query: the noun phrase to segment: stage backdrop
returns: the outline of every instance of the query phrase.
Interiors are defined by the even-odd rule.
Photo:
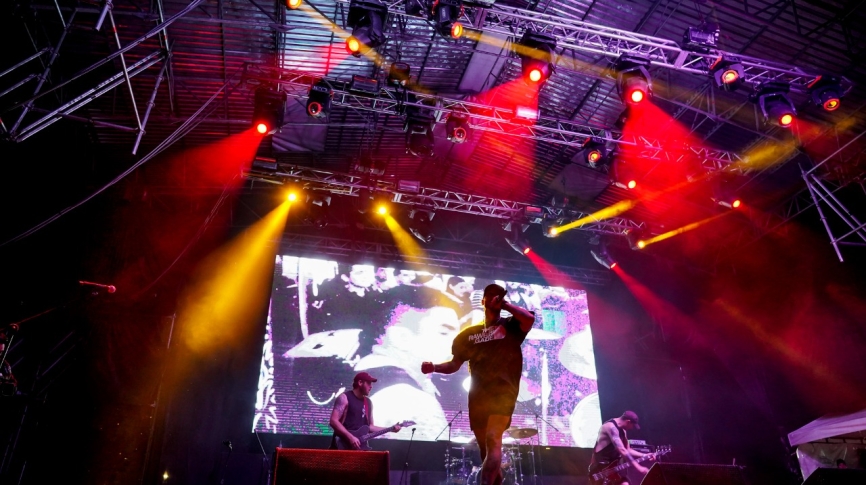
[[[371,394],[374,422],[383,427],[408,419],[417,422],[414,440],[448,440],[448,422],[456,416],[451,429],[451,440],[466,443],[471,437],[466,409],[469,379],[467,365],[453,375],[422,375],[420,369],[422,361],[443,362],[451,358],[451,341],[463,327],[484,322],[480,296],[485,285],[495,282],[507,288],[509,302],[536,312],[536,322],[523,345],[524,369],[512,426],[538,429],[541,445],[592,447],[601,418],[586,292],[580,290],[428,272],[398,267],[380,267],[282,255],[278,256],[265,335],[253,428],[257,432],[314,435],[332,434],[328,424],[335,397],[351,387],[353,375],[365,370],[378,379]],[[392,439],[410,439],[410,429],[384,435]]]

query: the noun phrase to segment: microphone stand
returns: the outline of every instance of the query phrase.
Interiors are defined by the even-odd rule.
[[[271,484],[271,466],[268,455],[267,455],[263,446],[260,438],[257,431],[253,432],[256,436],[256,437],[264,458],[264,462],[267,466],[267,477],[266,484]]]
[[[543,466],[541,454],[540,441],[540,436],[539,434],[536,440],[536,448],[538,452],[539,473],[536,473],[535,476],[542,478],[538,481],[543,485]],[[539,418],[547,424],[557,432],[561,434],[562,432],[556,426],[551,423],[546,419],[534,412],[534,414],[536,421],[536,429],[541,428],[538,422]]]
[[[411,447],[416,429],[414,426],[412,429],[412,433],[410,437],[410,441],[408,445],[406,455],[405,457],[403,471],[402,469],[400,480],[400,485],[404,485],[404,477],[407,471],[408,467],[408,460],[411,449]]]
[[[455,415],[446,425],[434,439],[435,442],[444,432],[447,427],[449,433],[448,436],[448,445],[446,445],[446,460],[445,464],[446,470],[446,480],[450,480],[450,455],[451,441],[452,423],[463,413],[462,408]]]

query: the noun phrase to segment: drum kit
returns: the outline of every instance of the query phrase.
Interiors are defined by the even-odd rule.
[[[536,484],[535,461],[533,446],[529,440],[538,434],[537,429],[512,427],[506,430],[503,437],[501,468],[503,478],[502,485],[532,485]],[[464,445],[447,448],[445,461],[446,473],[446,480],[445,485],[480,485],[481,481],[480,457],[477,444],[474,438]]]

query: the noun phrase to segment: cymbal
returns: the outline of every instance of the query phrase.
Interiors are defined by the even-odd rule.
[[[537,429],[531,428],[517,428],[514,427],[506,429],[504,433],[515,439],[523,439],[532,437],[538,434]]]

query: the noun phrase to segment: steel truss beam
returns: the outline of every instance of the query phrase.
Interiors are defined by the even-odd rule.
[[[416,98],[413,102],[408,102],[404,91],[381,88],[376,95],[352,92],[346,82],[328,81],[334,93],[332,105],[387,115],[402,116],[407,106],[430,110],[437,122],[444,123],[449,113],[470,115],[470,125],[473,129],[557,144],[579,147],[589,138],[601,139],[614,143],[623,148],[638,149],[637,156],[649,160],[680,162],[689,157],[696,157],[707,171],[730,169],[745,171],[748,166],[747,161],[735,153],[712,148],[682,144],[676,147],[663,146],[659,140],[589,126],[575,122],[542,116],[535,120],[521,120],[515,118],[515,110],[448,98],[420,92],[405,91]],[[249,65],[245,75],[249,79],[281,85],[290,97],[301,99],[308,98],[310,86],[319,79],[306,74],[258,65]]]
[[[466,18],[467,24],[487,33],[495,33],[518,40],[526,30],[552,35],[557,41],[558,51],[572,50],[615,58],[625,54],[648,59],[653,66],[706,76],[710,74],[709,67],[720,57],[738,60],[744,67],[746,84],[756,85],[769,81],[790,83],[792,91],[807,92],[809,84],[822,73],[808,71],[791,65],[709,48],[706,53],[686,50],[671,40],[523,9],[498,5],[482,11],[482,20],[469,20],[476,16],[467,9]],[[405,16],[405,0],[389,3],[389,14]],[[852,85],[847,79],[841,78],[848,89]],[[349,0],[337,0],[348,4]]]
[[[538,268],[526,259],[501,258],[479,255],[471,255],[445,251],[425,249],[423,255],[412,256],[402,253],[395,245],[299,234],[285,233],[282,239],[282,248],[290,250],[299,249],[318,256],[345,257],[368,256],[398,262],[421,265],[427,265],[462,272],[480,271],[485,272],[495,269],[498,278],[517,278],[539,274],[549,283],[567,286],[571,283],[600,286],[605,285],[611,278],[609,271],[557,265],[555,273]]]
[[[278,183],[293,182],[306,184],[315,190],[321,190],[341,195],[358,196],[362,189],[373,190],[380,194],[389,194],[391,202],[433,210],[442,210],[496,218],[507,221],[516,220],[524,220],[525,208],[540,208],[544,218],[550,220],[564,219],[570,221],[591,217],[591,215],[574,210],[550,206],[544,206],[467,194],[454,191],[421,187],[418,193],[408,193],[399,191],[395,182],[373,180],[366,176],[337,173],[286,164],[279,164],[276,172],[254,171],[245,174],[248,178]],[[582,225],[579,229],[605,234],[624,236],[629,230],[644,227],[644,223],[639,223],[623,218],[614,217],[602,220],[594,220]],[[527,221],[536,223],[541,222],[535,218]],[[259,159],[273,164],[275,160],[266,160]]]

